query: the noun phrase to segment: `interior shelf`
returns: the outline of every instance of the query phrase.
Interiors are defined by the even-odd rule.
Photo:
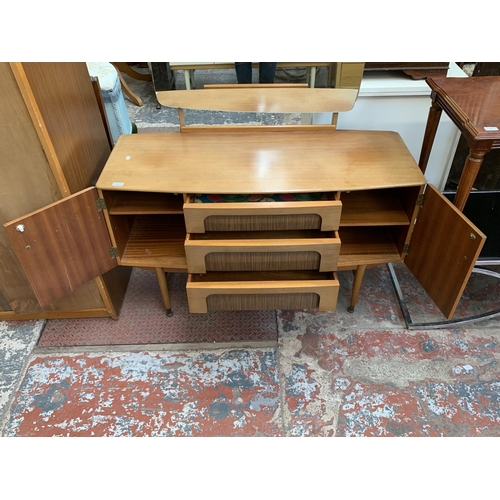
[[[114,197],[109,213],[113,215],[148,214],[181,214],[183,211],[183,196],[179,194],[161,193],[133,192],[117,192]]]
[[[369,191],[357,191],[345,192],[341,194],[342,208],[340,226],[358,226],[409,225],[409,220],[407,215],[395,190],[371,190]]]
[[[137,215],[134,220],[130,233],[121,257],[121,265],[141,267],[160,267],[167,268],[171,271],[187,272],[187,264],[184,249],[186,234],[183,217],[172,215]]]
[[[401,254],[395,242],[393,234],[389,227],[347,227],[339,229],[339,234],[341,241],[340,253],[338,263],[338,267],[348,267],[365,264],[380,264],[390,262],[396,262],[401,260]]]

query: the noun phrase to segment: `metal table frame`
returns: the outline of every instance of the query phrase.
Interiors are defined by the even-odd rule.
[[[392,263],[388,263],[387,265],[397,296],[405,321],[407,329],[411,330],[424,329],[432,329],[447,328],[494,318],[500,315],[500,309],[480,314],[454,320],[449,320],[425,323],[414,323],[408,309],[397,277]],[[488,275],[500,279],[500,273],[481,267],[482,266],[500,265],[500,260],[478,260],[476,265],[472,271],[474,273]]]

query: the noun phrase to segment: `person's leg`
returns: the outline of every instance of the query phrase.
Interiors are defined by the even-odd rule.
[[[277,62],[260,62],[259,65],[259,83],[274,83]]]
[[[252,62],[235,62],[235,67],[237,78],[238,84],[248,84],[252,83]]]

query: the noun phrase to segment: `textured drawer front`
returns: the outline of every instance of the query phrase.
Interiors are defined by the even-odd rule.
[[[192,239],[194,235],[189,235],[185,243],[185,251],[189,273],[205,273],[209,271],[245,271],[318,270],[322,272],[336,271],[340,250],[340,241],[339,237],[322,238],[285,239],[223,240],[202,240]]]
[[[256,310],[297,309],[317,309],[321,311],[335,310],[339,289],[339,283],[335,273],[319,273],[306,275],[298,272],[295,277],[290,272],[285,278],[279,272],[274,281],[270,273],[242,273],[216,273],[209,273],[204,276],[188,274],[188,282],[186,287],[190,313],[204,313],[214,310]],[[255,280],[249,279],[248,275],[253,276]],[[242,278],[239,282],[238,277]]]
[[[315,251],[300,251],[296,252],[239,252],[235,253],[219,252],[210,252],[205,257],[205,265],[206,271],[273,271],[296,270],[319,270],[321,261],[321,254]],[[338,266],[334,265],[333,267],[325,271],[333,271]]]
[[[342,203],[338,201],[323,200],[317,201],[257,202],[225,203],[193,203],[193,196],[189,195],[184,206],[184,213],[187,233],[203,233],[207,231],[267,231],[286,230],[319,229],[323,231],[338,230]]]

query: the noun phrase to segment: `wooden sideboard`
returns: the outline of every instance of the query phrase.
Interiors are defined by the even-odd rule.
[[[90,188],[27,216],[10,222],[5,227],[42,303],[48,303],[83,284],[94,274],[102,274],[116,266],[156,268],[167,309],[169,304],[164,272],[188,272],[187,293],[191,313],[211,310],[335,308],[339,287],[336,271],[355,270],[355,276],[350,307],[353,311],[366,266],[404,261],[446,316],[451,318],[486,237],[432,186],[426,186],[425,178],[398,133],[381,131],[338,131],[335,126],[247,127],[187,127],[181,124],[181,133],[163,133],[120,136],[94,188]],[[308,112],[321,103],[326,112],[348,111],[354,105],[356,93],[348,89],[241,89],[240,107],[247,108],[252,101],[258,110]],[[158,93],[159,101],[172,106],[186,106],[184,101],[204,103],[206,97],[215,109],[238,108],[232,89],[214,89]],[[227,195],[295,195],[295,201],[273,202],[231,201],[216,203],[195,203],[196,193]]]
[[[11,63],[1,62],[0,67],[0,123],[2,130],[0,137],[0,219],[2,224],[64,198],[95,184],[109,156],[111,149],[90,78],[85,63]],[[126,268],[116,269],[104,275],[97,275],[70,293],[42,307],[3,229],[0,233],[0,320],[19,320],[43,318],[117,316],[125,293],[129,272]],[[37,266],[42,273],[47,273],[42,264]]]

